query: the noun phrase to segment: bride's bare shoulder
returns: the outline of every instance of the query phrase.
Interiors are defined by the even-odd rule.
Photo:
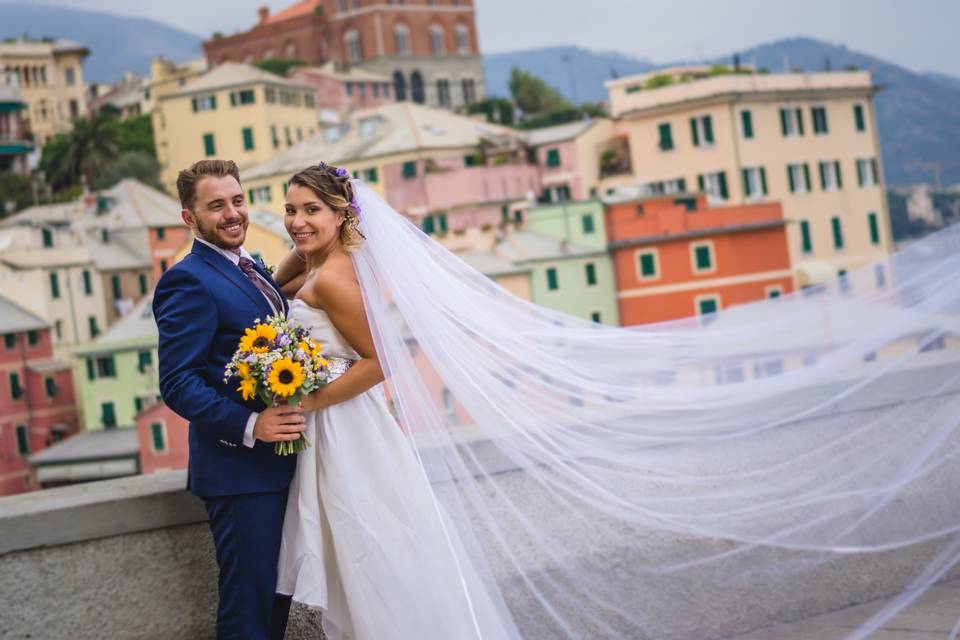
[[[349,256],[339,254],[330,257],[310,280],[310,292],[322,308],[327,309],[342,307],[360,299],[360,289],[353,263]]]

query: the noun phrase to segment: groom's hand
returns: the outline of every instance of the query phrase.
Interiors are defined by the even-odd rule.
[[[260,413],[255,423],[253,432],[254,438],[266,442],[289,441],[298,439],[300,434],[305,428],[305,421],[302,408],[295,406],[280,406],[270,407]]]

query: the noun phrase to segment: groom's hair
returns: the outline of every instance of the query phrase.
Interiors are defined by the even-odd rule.
[[[239,169],[235,162],[230,160],[209,159],[196,162],[188,168],[180,171],[177,180],[177,190],[182,208],[192,211],[196,200],[196,186],[203,178],[233,176],[240,184]]]

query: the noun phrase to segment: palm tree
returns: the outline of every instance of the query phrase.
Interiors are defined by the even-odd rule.
[[[104,166],[117,156],[119,148],[117,123],[115,119],[106,114],[93,114],[89,119],[75,119],[73,130],[66,134],[58,135],[44,146],[41,167],[47,173],[48,179],[55,188],[83,183],[90,186]]]

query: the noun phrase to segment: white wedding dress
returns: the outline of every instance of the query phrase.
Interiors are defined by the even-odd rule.
[[[381,384],[351,399],[307,415],[306,433],[313,446],[299,455],[296,472],[291,484],[280,553],[277,591],[303,604],[323,610],[323,628],[330,640],[436,639],[503,638],[513,636],[500,628],[484,590],[463,554],[452,532],[441,520],[439,507],[408,439],[389,411]],[[322,343],[326,357],[356,361],[359,356],[333,326],[325,312],[297,299],[291,304],[290,321],[307,328],[313,338]]]

